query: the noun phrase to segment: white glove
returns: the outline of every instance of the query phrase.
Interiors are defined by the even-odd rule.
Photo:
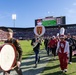
[[[17,66],[20,67],[21,63],[20,61],[17,61]]]

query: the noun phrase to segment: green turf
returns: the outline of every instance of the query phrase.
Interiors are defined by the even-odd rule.
[[[33,47],[31,45],[31,40],[27,41],[29,40],[23,40],[19,41],[19,42],[23,51],[23,54],[27,54],[26,53],[28,54],[32,52],[33,51]],[[40,44],[40,48],[41,50],[44,49],[43,41],[41,46]]]
[[[68,64],[68,72],[64,73],[62,73],[59,65],[59,61],[57,57],[57,60],[50,60],[46,67],[45,68],[41,75],[76,75],[76,57],[75,56],[71,59],[73,59],[73,63],[72,64]]]
[[[24,40],[20,40],[22,41],[19,41],[22,49],[23,50],[23,54],[22,58],[27,58],[29,54],[30,55],[34,53],[33,52],[32,47],[30,43],[32,42],[30,41]]]
[[[21,46],[23,53],[22,57],[23,59],[28,57],[30,55],[34,54],[33,49],[33,47],[31,45],[31,40],[19,40],[19,42]],[[42,50],[44,48],[43,41],[41,46],[40,44],[40,49]],[[5,43],[1,42],[0,41],[0,45],[3,45]]]
[[[19,42],[23,51],[23,56],[22,57],[23,59],[28,57],[30,55],[34,54],[33,47],[31,45],[31,40],[27,41],[29,40],[23,40],[19,41]],[[41,50],[44,49],[44,45],[42,41],[42,45],[40,45],[40,48]]]
[[[76,56],[74,56],[73,59],[73,63],[70,65],[69,63],[68,68],[68,72],[66,73],[62,73],[60,70],[58,57],[57,56],[57,60],[53,61],[55,60],[50,60],[49,62],[43,71],[41,75],[76,75]],[[19,42],[23,51],[22,59],[23,58],[24,59],[31,55],[32,54],[34,54],[33,49],[31,45],[31,41],[23,40],[19,41]],[[44,49],[44,45],[42,41],[42,45],[40,47],[41,50]],[[0,45],[4,44],[2,43],[4,42],[0,42]]]

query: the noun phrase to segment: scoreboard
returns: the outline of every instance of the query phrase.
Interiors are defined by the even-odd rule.
[[[41,19],[36,19],[35,22],[35,26],[39,24],[39,23],[46,27],[47,26],[54,26],[61,25],[65,24],[65,16],[58,17],[48,16],[50,17],[46,17]]]

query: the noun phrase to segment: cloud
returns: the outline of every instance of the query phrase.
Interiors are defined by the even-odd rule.
[[[76,14],[76,9],[70,9],[69,8],[68,13],[72,14]]]
[[[75,3],[74,1],[73,6],[76,6],[76,2]]]
[[[65,12],[66,20],[68,21],[65,21],[71,24],[72,24],[76,23],[76,2],[75,2],[71,4],[70,7],[65,8]]]
[[[48,15],[50,13],[48,10]]]
[[[69,18],[76,18],[76,9],[71,9],[67,10],[67,11],[65,15]]]
[[[47,16],[54,15],[54,12],[52,11],[48,11],[44,13],[44,16]]]
[[[73,2],[70,6],[70,7],[65,8],[65,9],[66,13],[65,11],[66,16],[71,17],[76,17],[76,2]]]
[[[49,11],[46,13],[50,14],[54,14],[53,10],[52,12]]]
[[[75,5],[76,3],[72,5],[71,6],[70,8],[65,8],[65,15],[70,18],[70,17],[73,18],[71,17],[76,17],[76,9]],[[72,6],[74,5],[74,7]]]

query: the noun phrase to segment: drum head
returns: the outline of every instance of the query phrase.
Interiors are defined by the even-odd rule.
[[[4,47],[1,48],[0,55],[0,61],[1,69],[5,71],[8,71],[9,70],[15,65],[16,61],[16,50],[14,46],[10,44],[6,44],[2,46]]]

